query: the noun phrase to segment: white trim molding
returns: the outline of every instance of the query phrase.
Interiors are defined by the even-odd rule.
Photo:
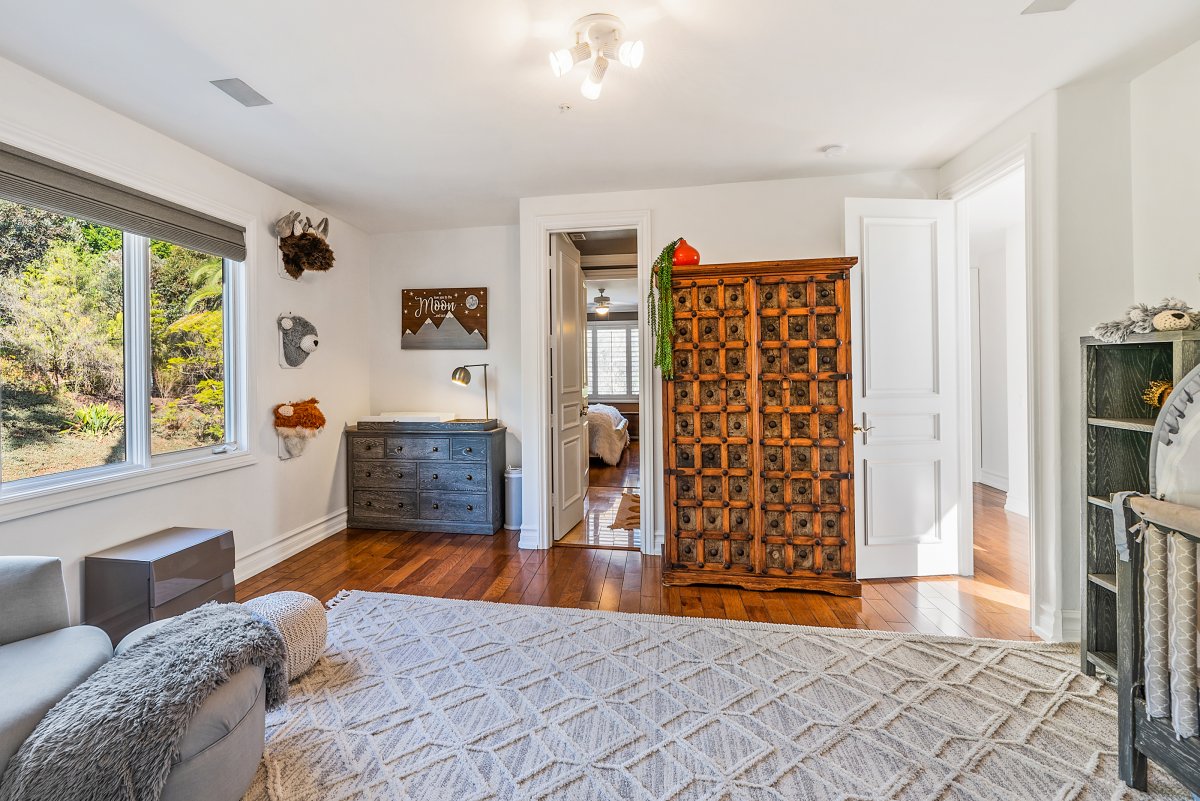
[[[1079,611],[1064,610],[1062,536],[1057,505],[1062,485],[1054,455],[1058,453],[1060,422],[1057,415],[1039,415],[1038,408],[1058,409],[1059,388],[1057,380],[1059,344],[1055,338],[1058,303],[1056,277],[1043,270],[1039,256],[1044,232],[1037,223],[1039,166],[1036,162],[1034,136],[1028,135],[943,189],[938,197],[962,201],[1017,170],[1024,167],[1025,199],[1027,402],[1029,468],[1027,489],[1030,545],[1030,627],[1043,639],[1058,641],[1070,634],[1072,614],[1076,638],[1079,626]],[[960,215],[960,227],[967,223],[965,212]],[[1050,203],[1052,198],[1042,198],[1042,202]]]
[[[552,234],[584,230],[637,229],[639,298],[647,296],[651,281],[651,213],[647,210],[569,214],[531,215],[522,212],[520,233],[522,314],[521,325],[521,384],[531,390],[522,393],[522,461],[524,476],[522,492],[523,524],[519,547],[545,549],[552,546],[551,499],[550,372],[549,358],[550,324],[549,240]],[[661,472],[661,443],[658,404],[661,393],[660,381],[652,363],[652,344],[648,336],[639,337],[641,393],[639,399],[642,442],[651,443],[641,454],[642,533],[655,531]],[[643,553],[659,553],[661,538],[643,536]]]
[[[291,530],[237,557],[235,564],[235,582],[242,582],[311,546],[345,529],[347,524],[347,508],[344,507],[314,521]]]

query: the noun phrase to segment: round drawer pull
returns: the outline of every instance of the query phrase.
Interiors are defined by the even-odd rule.
[[[469,454],[473,452],[473,449],[470,447],[466,447],[464,451],[465,453]]]
[[[468,504],[466,508],[467,508],[467,511],[473,511],[474,507],[473,505],[469,504]]]
[[[373,450],[374,446],[370,444],[366,444],[363,449],[368,451]]]
[[[402,502],[397,504],[397,508],[400,509],[404,508],[405,504]]]
[[[467,482],[468,481],[472,481],[473,480],[473,476],[470,474],[469,473],[466,477]]]
[[[368,501],[363,504],[367,507],[369,507],[373,506],[373,502],[369,501]]]
[[[433,503],[432,506],[432,508],[436,510],[440,508],[439,504],[437,503]]]
[[[372,472],[369,471],[364,473],[365,477],[369,478],[372,477]]]
[[[436,452],[435,453],[439,451],[439,447],[435,446],[432,448],[432,452]]]
[[[435,481],[439,479],[439,475],[435,473],[435,474],[432,475],[432,480],[436,480]]]

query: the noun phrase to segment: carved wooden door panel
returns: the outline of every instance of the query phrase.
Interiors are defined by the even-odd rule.
[[[847,413],[850,399],[848,286],[845,273],[756,278],[758,385],[762,430],[759,505],[762,536],[761,559],[754,568],[766,576],[852,577],[853,573],[853,535],[849,526],[851,416]]]
[[[665,402],[667,406],[668,515],[674,517],[667,543],[667,562],[688,570],[753,573],[754,567],[753,461],[754,425],[750,393],[748,278],[683,280],[674,282],[676,312],[674,353],[676,378],[668,384]]]

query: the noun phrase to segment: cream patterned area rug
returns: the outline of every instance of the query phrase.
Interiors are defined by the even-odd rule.
[[[1185,798],[1180,788],[1152,771],[1153,796],[1133,793],[1117,780],[1115,691],[1079,673],[1074,647],[533,607],[354,591],[342,594],[331,604],[329,650],[315,669],[292,686],[288,707],[269,714],[264,766],[247,799],[281,801],[551,799],[565,801],[736,801],[863,801],[877,799],[956,801],[1110,801],[1128,798]]]

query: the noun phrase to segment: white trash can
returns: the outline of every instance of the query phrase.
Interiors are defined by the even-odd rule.
[[[504,529],[509,530],[520,530],[522,521],[522,471],[520,467],[516,467],[509,465],[504,472],[505,484],[505,516]]]

